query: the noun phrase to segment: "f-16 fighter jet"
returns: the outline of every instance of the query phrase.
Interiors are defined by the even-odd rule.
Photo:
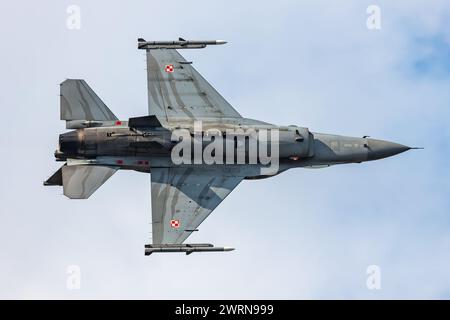
[[[43,184],[63,186],[64,195],[71,199],[87,199],[118,170],[133,170],[150,174],[151,182],[152,226],[152,243],[145,245],[145,255],[160,252],[183,252],[187,254],[198,252],[230,251],[234,248],[216,246],[207,243],[189,244],[184,242],[243,179],[261,179],[271,177],[292,168],[319,168],[337,164],[358,163],[384,158],[398,154],[412,148],[393,142],[371,139],[366,136],[361,138],[311,132],[308,128],[296,126],[280,126],[242,117],[198,72],[178,51],[182,49],[204,48],[210,45],[219,45],[227,43],[221,40],[205,41],[189,41],[181,38],[177,41],[148,41],[138,38],[138,48],[147,51],[148,115],[124,120],[118,119],[83,79],[67,79],[60,86],[60,119],[66,121],[66,128],[72,130],[59,136],[59,145],[55,153],[56,160],[64,162],[63,166]]]

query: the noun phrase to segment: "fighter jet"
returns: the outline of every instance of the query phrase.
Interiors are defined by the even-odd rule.
[[[182,49],[198,49],[227,43],[221,40],[203,41],[189,41],[181,38],[177,41],[148,41],[138,38],[138,49],[147,51],[148,115],[121,120],[116,117],[83,79],[68,79],[60,84],[60,119],[66,121],[66,128],[72,131],[59,135],[59,145],[55,153],[56,161],[65,162],[60,169],[43,184],[47,186],[62,186],[64,195],[71,199],[87,199],[118,170],[133,170],[150,174],[151,182],[152,226],[152,242],[145,245],[145,255],[160,252],[183,252],[187,254],[197,252],[230,251],[235,249],[204,243],[190,244],[185,241],[209,215],[238,185],[242,180],[262,179],[272,177],[292,168],[320,168],[339,164],[358,163],[389,157],[413,148],[397,143],[363,137],[351,137],[312,132],[308,128],[297,126],[281,126],[242,117],[200,74],[178,51]]]

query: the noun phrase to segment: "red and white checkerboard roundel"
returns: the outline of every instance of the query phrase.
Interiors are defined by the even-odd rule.
[[[180,226],[180,221],[178,220],[171,220],[170,223],[171,227],[174,228],[179,228]]]
[[[170,73],[174,72],[174,66],[171,64],[169,64],[165,66],[165,72]]]

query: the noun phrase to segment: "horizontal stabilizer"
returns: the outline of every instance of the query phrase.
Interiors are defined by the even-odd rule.
[[[87,199],[118,170],[104,166],[84,165],[73,165],[71,166],[66,166],[62,167],[62,179],[64,195],[71,199]]]
[[[84,80],[76,79],[68,79],[60,84],[60,116],[61,120],[71,121],[76,120],[101,121],[114,121],[118,119],[88,85]]]

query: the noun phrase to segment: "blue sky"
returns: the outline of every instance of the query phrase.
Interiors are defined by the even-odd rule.
[[[450,168],[448,164],[450,142],[450,38],[448,1],[432,1],[339,1],[277,1],[276,5],[257,1],[196,1],[187,5],[185,1],[138,1],[128,4],[117,1],[1,2],[0,34],[3,42],[0,104],[4,112],[0,138],[3,146],[0,220],[0,298],[183,298],[370,298],[450,298]],[[307,126],[312,131],[386,139],[426,148],[376,162],[314,170],[292,170],[271,179],[243,182],[213,213],[190,240],[233,246],[238,250],[225,254],[143,256],[143,244],[149,240],[150,204],[149,175],[120,171],[88,201],[69,201],[58,188],[42,188],[42,181],[58,168],[52,155],[65,124],[59,120],[59,83],[68,78],[84,78],[113,111],[122,119],[147,113],[145,54],[136,49],[136,39],[141,36],[147,39],[173,39],[178,37],[229,40],[225,46],[182,52],[243,116],[279,124]],[[371,31],[366,28],[366,8],[373,3],[381,8],[382,30]],[[366,267],[377,264],[381,269],[382,290],[366,289]],[[66,268],[70,265],[81,266],[81,290],[66,290]],[[81,7],[81,30],[66,29],[67,5],[76,4]]]

